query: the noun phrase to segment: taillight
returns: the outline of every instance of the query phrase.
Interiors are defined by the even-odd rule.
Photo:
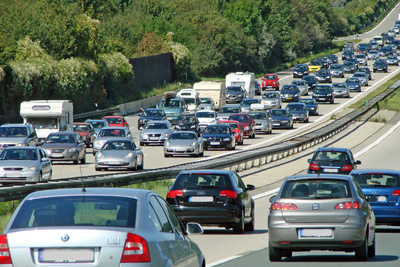
[[[232,190],[221,190],[219,196],[223,196],[229,198],[237,198],[237,196],[238,196],[236,191]]]
[[[291,203],[279,203],[277,202],[272,204],[270,209],[273,210],[297,210],[298,208],[295,204]]]
[[[145,262],[150,262],[150,254],[148,246],[146,240],[139,236],[128,232],[123,252],[122,254],[121,263]]]
[[[345,165],[342,167],[342,171],[351,171],[353,168],[353,166],[351,165]]]
[[[319,164],[310,163],[309,169],[312,170],[317,171],[315,170],[320,170],[319,166],[317,165]]]
[[[181,190],[172,190],[167,193],[167,198],[174,198],[178,196],[183,196],[183,191]]]
[[[334,208],[337,209],[361,209],[362,207],[361,203],[357,202],[342,202],[344,203],[340,203],[336,204]]]
[[[400,196],[400,190],[395,190],[392,192],[392,196]]]
[[[0,238],[0,264],[12,264],[12,263],[9,250],[7,238],[7,235],[1,235]]]

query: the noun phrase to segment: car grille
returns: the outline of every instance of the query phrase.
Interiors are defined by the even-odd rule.
[[[6,171],[21,171],[24,169],[21,167],[4,167],[3,170]]]
[[[62,153],[66,150],[64,149],[51,149],[50,152],[53,153]]]
[[[160,134],[148,134],[148,137],[159,137],[162,135]]]

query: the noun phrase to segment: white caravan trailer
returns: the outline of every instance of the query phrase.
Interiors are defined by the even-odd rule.
[[[36,100],[34,101],[25,101],[21,103],[20,108],[20,114],[24,121],[24,123],[28,123],[32,124],[36,131],[38,138],[38,142],[42,144],[49,134],[53,132],[64,131],[73,131],[73,103],[69,100]]]
[[[225,82],[227,87],[231,85],[240,85],[244,87],[246,89],[248,98],[253,98],[255,95],[255,77],[254,73],[250,72],[238,72],[234,73],[229,73],[226,77],[226,78]]]
[[[225,83],[221,82],[198,82],[193,84],[193,89],[194,89],[199,92],[199,96],[200,98],[205,97],[210,97],[214,101],[216,109],[219,110],[221,106],[225,105],[226,103],[226,90]]]

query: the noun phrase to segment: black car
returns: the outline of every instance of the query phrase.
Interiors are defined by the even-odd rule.
[[[234,150],[236,147],[236,140],[233,132],[230,126],[221,124],[218,125],[214,124],[212,125],[208,125],[205,129],[202,135],[202,137],[204,140],[204,149],[207,150],[211,148],[221,148],[225,149]]]
[[[368,43],[359,43],[357,47],[358,49],[358,53],[364,54],[366,55],[371,48],[371,45]]]
[[[332,83],[332,78],[331,74],[329,70],[322,69],[315,74],[318,83]]]
[[[235,171],[231,170],[192,170],[180,172],[167,194],[166,200],[170,204],[184,225],[190,222],[196,222],[205,225],[223,227],[227,229],[233,228],[233,232],[241,234],[245,231],[254,231],[255,223],[255,203],[248,191],[256,189],[253,185],[246,185]]]
[[[349,174],[352,170],[356,169],[357,165],[361,164],[361,161],[355,160],[352,153],[349,149],[345,148],[329,147],[319,147],[315,152],[312,158],[308,160],[309,166],[308,173],[326,173],[345,174]]]
[[[386,56],[393,54],[393,50],[391,46],[388,45],[386,46],[381,47],[378,51],[381,57]]]
[[[326,57],[328,61],[328,62],[330,65],[333,64],[338,63],[338,59],[337,55],[331,54],[329,55],[326,56]]]
[[[244,87],[239,85],[232,85],[226,87],[226,103],[240,103],[246,96],[246,91]]]
[[[342,60],[345,60],[349,58],[353,58],[354,56],[354,52],[352,51],[347,50],[343,52],[342,55]]]
[[[308,76],[304,76],[302,79],[303,81],[304,79],[308,87],[308,90],[314,90],[317,84],[317,81],[314,75],[310,75]]]
[[[380,71],[384,72],[388,72],[388,65],[386,59],[378,59],[374,62],[373,67],[373,71],[374,73]]]
[[[325,57],[319,57],[316,60],[320,63],[321,67],[321,68],[325,69],[328,69],[329,65],[328,59]]]
[[[357,68],[354,62],[349,61],[345,61],[344,63],[343,61],[343,69],[345,73],[355,73],[357,70]]]
[[[334,102],[334,96],[333,91],[330,85],[317,85],[312,95],[312,98],[319,102],[330,102],[330,104],[333,104]]]
[[[309,71],[308,66],[307,64],[298,64],[294,67],[293,74],[293,78],[301,78],[305,76],[309,75]]]
[[[140,117],[138,120],[138,129],[142,129],[145,124],[149,121],[162,120],[166,120],[166,115],[163,109],[159,108],[149,108],[147,109],[142,111],[141,115],[139,115]]]
[[[255,94],[257,95],[261,95],[261,90],[262,92],[261,88],[261,84],[257,81],[255,81]]]
[[[291,101],[297,102],[300,98],[300,91],[297,85],[289,84],[291,85],[284,85],[281,89],[280,94],[281,92],[281,97],[282,101],[287,102],[293,102]]]
[[[183,115],[179,115],[177,119],[177,122],[175,126],[176,129],[182,131],[192,131],[198,134],[197,135],[201,134],[200,133],[200,129],[199,122],[195,114],[187,114]]]
[[[293,119],[290,113],[287,109],[272,109],[268,111],[271,119],[272,127],[273,128],[286,128],[290,129],[293,128]]]

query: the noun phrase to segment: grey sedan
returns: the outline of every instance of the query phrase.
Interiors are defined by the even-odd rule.
[[[360,72],[356,71],[358,72],[354,73],[352,77],[354,78],[358,78],[362,86],[368,86],[368,80],[369,82],[368,74],[364,72]]]
[[[39,191],[30,194],[21,202],[0,238],[0,244],[2,248],[1,259],[5,266],[81,266],[105,267],[140,266],[180,266],[184,267],[193,266],[197,267],[205,266],[205,258],[198,246],[189,238],[189,234],[201,234],[203,231],[200,225],[195,223],[188,223],[186,229],[167,202],[158,194],[148,190],[121,188],[76,188]]]
[[[269,91],[267,92],[266,92],[262,95],[261,102],[265,107],[265,108],[270,109],[277,108],[281,108],[281,96],[279,92]]]
[[[195,156],[199,157],[204,155],[204,142],[202,138],[198,138],[196,133],[191,131],[178,131],[171,134],[168,139],[164,144],[164,156],[169,157],[175,155],[184,155]]]
[[[340,83],[334,83],[332,84],[332,88],[334,96],[335,97],[344,97],[348,98],[350,97],[350,93],[346,83],[342,82]]]
[[[145,124],[145,125],[141,133],[140,134],[140,146],[142,146],[148,144],[160,144],[164,143],[175,129],[169,121],[150,121]]]
[[[280,261],[282,257],[291,257],[294,251],[326,250],[354,252],[357,260],[365,261],[369,257],[375,257],[375,216],[359,185],[352,176],[346,175],[322,174],[311,174],[287,177],[276,196],[270,197],[271,205],[268,220],[269,244],[269,261]]]
[[[93,155],[95,155],[103,146],[107,141],[114,140],[119,140],[123,138],[128,140],[132,140],[132,135],[130,131],[127,127],[105,127],[103,128],[102,128],[97,136],[94,141],[93,148]]]
[[[132,170],[143,170],[144,166],[144,156],[141,148],[136,147],[135,143],[131,140],[122,139],[118,140],[107,141],[103,146],[101,150],[96,154],[95,159],[95,170],[98,171],[106,170],[110,168],[125,169]]]
[[[0,183],[33,182],[41,181],[43,179],[50,180],[52,176],[52,167],[51,162],[46,153],[42,148],[36,147],[9,147],[4,149],[0,155]]]
[[[74,164],[82,163],[82,164],[86,163],[86,148],[84,143],[82,139],[78,133],[72,132],[54,132],[49,134],[44,143],[42,147],[46,152],[49,157],[51,161],[73,161]]]

